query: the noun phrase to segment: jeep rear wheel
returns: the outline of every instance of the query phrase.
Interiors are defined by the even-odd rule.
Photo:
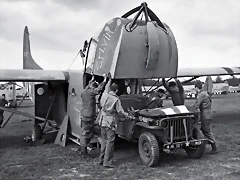
[[[139,139],[138,145],[140,157],[144,165],[151,167],[155,166],[158,163],[159,159],[159,149],[158,142],[156,138],[153,134],[146,132],[142,134]]]
[[[203,143],[199,145],[186,147],[185,150],[189,158],[195,159],[199,159],[200,158],[204,155],[205,151],[206,144],[204,143]],[[201,137],[201,133],[199,129],[195,128],[193,130],[193,138],[196,139],[200,139]]]

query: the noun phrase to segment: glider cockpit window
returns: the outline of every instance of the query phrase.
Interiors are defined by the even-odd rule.
[[[93,70],[95,55],[96,50],[97,46],[97,42],[96,40],[92,38],[89,43],[89,44],[86,57],[85,62],[85,72],[87,73],[91,73],[92,69]]]

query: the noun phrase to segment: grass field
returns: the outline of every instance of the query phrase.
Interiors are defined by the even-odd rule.
[[[48,138],[47,144],[37,146],[30,143],[26,143],[23,138],[31,134],[31,130],[33,121],[21,122],[25,117],[15,115],[8,125],[0,131],[0,180],[43,179],[133,179],[188,179],[193,180],[204,179],[208,180],[217,179],[222,179],[224,180],[233,179],[240,180],[240,94],[230,94],[228,95],[222,95],[214,96],[213,101],[213,110],[214,114],[213,123],[213,132],[216,138],[219,154],[212,156],[206,154],[200,159],[196,160],[188,159],[184,151],[180,150],[176,151],[172,156],[161,156],[158,166],[154,168],[150,168],[143,166],[139,157],[137,146],[136,144],[124,143],[120,145],[116,145],[114,155],[116,168],[109,170],[97,165],[97,157],[90,159],[83,159],[76,154],[72,149],[78,146],[70,142],[65,148],[53,144],[54,138]],[[192,105],[195,100],[186,100],[186,105]],[[167,100],[163,105],[167,106],[172,102]],[[5,117],[10,116],[6,112]],[[211,150],[208,146],[206,151]],[[24,110],[30,111],[30,108]]]

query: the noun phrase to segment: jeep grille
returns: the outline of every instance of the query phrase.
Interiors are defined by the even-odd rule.
[[[188,137],[191,136],[191,129],[193,124],[191,124],[192,122],[192,118],[194,117],[177,117],[179,118],[174,118],[166,119],[166,120],[168,124],[167,130],[168,132],[168,140],[172,139],[171,138],[171,126],[173,126],[173,140],[177,140],[184,139],[186,138],[185,133],[184,127],[183,120],[186,119],[186,123],[187,133]]]

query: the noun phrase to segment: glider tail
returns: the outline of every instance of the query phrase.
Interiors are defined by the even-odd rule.
[[[23,69],[29,69],[42,70],[42,68],[36,63],[32,57],[31,52],[30,46],[29,33],[28,28],[26,25],[24,30],[23,45]]]
[[[42,68],[36,63],[32,57],[31,52],[30,46],[29,33],[28,28],[29,27],[25,26],[23,38],[23,69],[31,69],[36,70],[40,70],[44,69]],[[23,83],[24,88],[25,86],[26,91],[28,94],[30,98],[34,103],[35,101],[35,88],[34,83],[24,82]]]

